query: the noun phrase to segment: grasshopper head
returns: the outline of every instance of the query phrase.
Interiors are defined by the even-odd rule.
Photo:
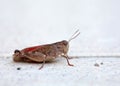
[[[61,43],[65,46],[69,45],[67,44],[69,43],[65,40],[61,41]]]
[[[17,62],[22,61],[21,55],[21,51],[19,50],[15,50],[13,56],[13,60]]]
[[[69,44],[68,41],[64,40],[62,41],[63,45],[63,49],[65,54],[67,54],[69,48]]]
[[[68,52],[69,44],[66,40],[64,40],[56,43],[58,44],[56,45],[59,51],[62,53],[66,54]]]

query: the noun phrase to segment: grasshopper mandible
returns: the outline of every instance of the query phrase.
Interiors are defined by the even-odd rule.
[[[45,63],[45,62],[53,60],[57,57],[62,56],[60,57],[65,57],[69,66],[73,66],[73,64],[70,64],[68,55],[67,55],[69,48],[69,42],[73,39],[77,37],[80,33],[78,29],[71,37],[68,41],[65,40],[50,44],[48,44],[36,46],[25,48],[21,50],[15,50],[13,56],[13,60],[16,62],[42,62],[42,64],[40,68],[38,69],[42,69]]]

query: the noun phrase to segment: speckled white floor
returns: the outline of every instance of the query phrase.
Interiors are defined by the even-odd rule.
[[[12,61],[12,57],[11,56],[7,57],[1,56],[0,59],[0,78],[1,76],[0,82],[0,86],[120,86],[120,58],[118,57],[79,57],[71,59],[70,60],[71,63],[74,64],[74,67],[72,67],[68,66],[65,59],[63,58],[58,58],[54,61],[50,63],[46,63],[43,69],[42,70],[38,70],[38,69],[41,65],[42,64],[28,63],[16,63]],[[17,68],[20,68],[20,70],[17,70]],[[97,64],[96,66],[94,65]]]

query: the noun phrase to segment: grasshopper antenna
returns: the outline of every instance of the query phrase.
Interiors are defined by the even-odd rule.
[[[69,42],[74,39],[80,34],[79,29],[78,30],[74,32],[74,33],[68,41]]]

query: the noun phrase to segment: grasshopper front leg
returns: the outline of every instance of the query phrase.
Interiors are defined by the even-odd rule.
[[[61,56],[65,57],[69,66],[75,66],[69,62],[69,58],[68,55],[63,55]]]

